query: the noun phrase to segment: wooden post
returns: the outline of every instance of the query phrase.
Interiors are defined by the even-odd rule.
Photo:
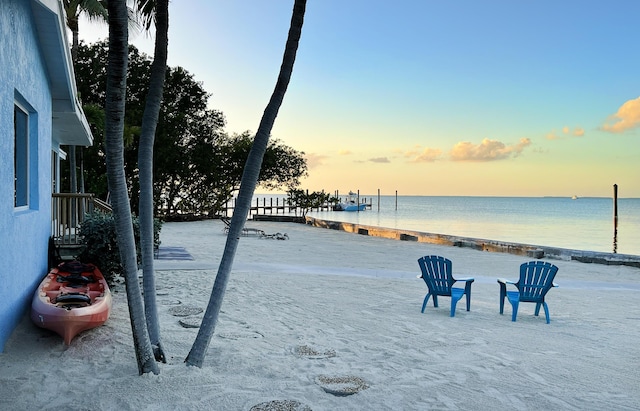
[[[378,213],[380,210],[380,189],[378,189],[378,200],[377,198],[378,202],[377,200],[378,204]]]
[[[396,189],[395,194],[395,209],[397,212],[398,206],[398,192]]]
[[[614,223],[614,230],[613,249],[613,253],[617,253],[617,239],[618,217],[618,188],[617,184],[613,184],[613,203],[614,217],[613,215]]]
[[[617,184],[613,184],[614,196],[613,200],[614,204],[614,227],[617,231],[618,221],[618,188]]]

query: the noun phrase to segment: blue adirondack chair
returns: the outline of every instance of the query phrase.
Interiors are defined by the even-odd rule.
[[[553,281],[558,270],[558,267],[547,262],[539,261],[531,261],[520,266],[520,276],[519,281],[514,282],[503,279],[497,280],[500,285],[500,314],[503,314],[505,297],[507,297],[512,306],[512,321],[516,322],[518,307],[520,302],[527,302],[536,303],[535,316],[539,316],[540,306],[544,307],[547,325],[550,321],[548,307],[545,301],[545,296],[550,289],[557,286]],[[518,291],[507,291],[507,284],[515,285]]]
[[[452,263],[449,259],[439,256],[432,255],[422,257],[417,260],[423,274],[420,277],[424,280],[428,288],[428,292],[423,303],[421,311],[423,314],[429,298],[432,295],[434,307],[438,307],[437,296],[444,296],[451,297],[451,311],[450,316],[454,318],[457,302],[466,294],[466,310],[470,312],[470,303],[471,285],[474,280],[473,278],[455,279],[452,274]],[[465,281],[465,288],[452,287],[456,281]]]

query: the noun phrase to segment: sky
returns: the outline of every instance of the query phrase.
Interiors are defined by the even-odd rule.
[[[310,175],[302,181],[301,189],[342,193],[359,190],[361,194],[404,195],[519,196],[612,196],[615,183],[620,197],[640,197],[640,1],[634,0],[482,0],[308,0],[300,44],[291,81],[271,135],[306,155]],[[173,0],[170,4],[169,67],[183,66],[211,95],[208,107],[224,112],[229,133],[256,131],[277,79],[290,22],[293,0],[249,0],[241,2],[222,0]],[[80,38],[88,43],[107,38],[107,25],[83,20],[80,27]],[[130,42],[152,57],[153,34],[131,33]]]

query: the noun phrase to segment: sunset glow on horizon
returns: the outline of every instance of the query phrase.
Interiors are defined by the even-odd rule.
[[[634,0],[513,2],[504,0],[443,2],[414,0],[392,2],[353,0],[308,0],[300,47],[289,87],[271,135],[306,155],[310,175],[302,181],[302,189],[348,192],[417,195],[611,197],[613,184],[618,184],[620,197],[640,197],[640,53],[636,50],[640,34],[640,3]],[[236,3],[217,0],[170,2],[169,65],[185,67],[211,94],[209,106],[224,112],[228,133],[256,130],[277,79],[294,1]],[[79,31],[81,40],[90,43],[107,37],[106,25],[82,20]],[[153,35],[135,34],[129,41],[152,57]]]

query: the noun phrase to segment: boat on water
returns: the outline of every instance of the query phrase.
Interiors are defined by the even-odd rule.
[[[97,327],[105,323],[109,317],[112,305],[112,297],[107,283],[103,275],[97,267],[91,264],[84,264],[77,261],[63,263],[49,272],[39,285],[32,300],[31,319],[39,327],[51,330],[62,336],[66,345],[70,345],[74,337],[83,331]]]
[[[366,207],[366,203],[358,203],[358,195],[355,193],[350,191],[347,197],[345,202],[337,203],[339,204],[334,205],[333,210],[336,211],[363,211]]]

